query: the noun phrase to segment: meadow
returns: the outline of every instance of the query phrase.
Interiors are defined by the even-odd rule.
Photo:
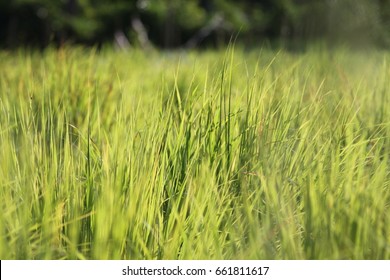
[[[48,49],[42,52],[25,50],[0,51],[0,259],[390,259],[390,53],[385,51],[355,51],[343,48],[332,50],[314,47],[302,52],[289,52],[284,50],[228,48],[223,51],[168,52],[131,50],[127,52],[66,47],[58,50]]]

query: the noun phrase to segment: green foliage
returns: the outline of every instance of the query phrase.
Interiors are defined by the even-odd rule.
[[[170,17],[174,17],[175,21],[175,24],[185,29],[190,29],[199,28],[203,26],[205,22],[206,12],[198,6],[198,0],[193,0],[187,1],[179,0],[173,1],[167,0],[165,1],[147,1],[146,8],[145,6],[144,11],[150,13],[154,17],[161,22],[167,21]]]
[[[157,1],[145,0],[66,0],[62,1],[40,0],[22,0],[8,1],[2,0],[0,4],[2,8],[0,12],[0,34],[4,34],[2,43],[8,43],[9,47],[37,40],[45,46],[56,40],[62,42],[66,40],[94,43],[113,39],[115,32],[121,30],[125,34],[131,34],[133,30],[132,20],[136,18],[142,22],[155,46],[174,47],[182,46],[201,30],[210,26],[216,16],[223,19],[219,25],[214,27],[207,37],[216,40],[221,38],[227,41],[239,33],[242,40],[256,43],[265,38],[304,42],[310,40],[324,39],[331,42],[342,43],[386,46],[389,42],[390,1],[386,0],[320,0],[316,1],[302,0],[289,1],[285,0],[264,0],[260,1],[248,0],[241,1],[223,0],[204,1],[200,0],[161,0]]]
[[[0,259],[390,259],[390,134],[389,53],[359,53],[343,50],[327,52],[318,47],[299,55],[265,50],[192,53],[121,52],[74,49],[47,50],[43,52],[0,52],[0,214]]]

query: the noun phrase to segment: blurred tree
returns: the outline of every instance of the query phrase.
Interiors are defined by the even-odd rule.
[[[384,46],[390,46],[390,0],[380,0],[379,2],[380,12],[379,10],[380,16],[381,22],[380,22],[382,30],[383,30],[383,36],[381,36],[380,43]]]
[[[345,0],[343,1],[337,0],[327,1],[327,6],[328,10],[327,15],[327,34],[329,38],[338,41],[350,41],[354,43],[365,44],[369,44],[375,42],[379,36],[383,35],[381,31],[380,20],[381,22],[379,11],[379,1],[374,0]]]
[[[199,4],[199,0],[170,0],[152,1],[142,0],[141,2],[143,6],[143,11],[149,21],[151,27],[158,30],[155,34],[160,34],[160,37],[154,39],[162,42],[164,47],[173,47],[182,45],[187,33],[200,28],[205,24],[206,18],[206,12]]]
[[[196,47],[204,41],[224,44],[233,36],[239,34],[238,38],[243,41],[252,44],[264,39],[304,42],[308,40],[325,39],[335,42],[345,41],[365,43],[369,42],[390,45],[390,0],[244,0],[240,1],[226,0],[56,0],[0,0],[0,45],[11,47],[26,43],[42,46],[55,42],[60,45],[66,41],[78,42],[92,44],[115,40],[123,46],[130,44],[137,44],[143,47],[149,46],[151,41],[156,45],[168,48],[185,46]]]

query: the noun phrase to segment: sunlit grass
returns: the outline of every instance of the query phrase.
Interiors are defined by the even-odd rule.
[[[345,50],[330,51],[312,50],[299,54],[282,51],[259,50],[247,52],[229,49],[225,52],[169,53],[131,51],[127,53],[66,48],[61,50],[48,50],[43,53],[22,51],[0,54],[0,259],[390,259],[390,70],[388,53],[358,53]]]

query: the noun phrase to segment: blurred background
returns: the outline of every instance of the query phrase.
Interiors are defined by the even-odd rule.
[[[154,47],[163,48],[189,48],[218,47],[226,45],[232,38],[247,46],[269,45],[281,47],[299,48],[308,43],[322,41],[331,44],[348,44],[352,46],[374,46],[384,48],[390,47],[390,0],[245,0],[239,1],[225,0],[48,0],[0,0],[0,48],[10,49],[22,46],[28,46],[44,48],[50,45],[60,46],[70,43],[92,45],[101,45],[114,43],[118,48],[129,48],[133,47],[148,48]]]

